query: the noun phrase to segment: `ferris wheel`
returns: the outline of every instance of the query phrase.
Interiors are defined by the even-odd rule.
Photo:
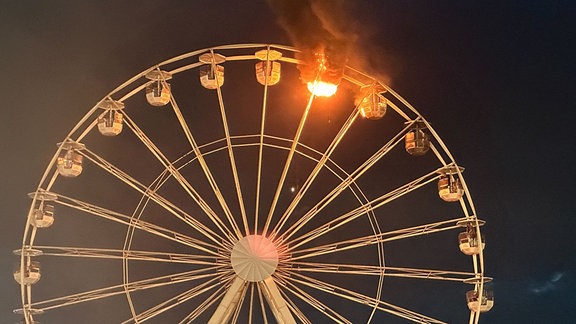
[[[430,123],[390,87],[369,74],[346,65],[329,74],[320,56],[307,89],[299,69],[305,65],[293,47],[262,44],[239,44],[200,49],[159,63],[134,76],[100,99],[60,142],[35,191],[30,194],[31,204],[13,277],[20,284],[22,307],[14,311],[28,323],[69,319],[84,323],[249,323],[392,322],[443,323],[452,321],[478,323],[481,313],[492,309],[494,299],[484,272],[482,221],[477,216],[463,174],[464,168],[458,165]],[[316,92],[328,78],[333,78],[332,96]]]

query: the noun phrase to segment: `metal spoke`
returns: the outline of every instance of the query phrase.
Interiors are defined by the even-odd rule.
[[[302,323],[306,324],[310,324],[312,323],[296,304],[285,292],[285,290],[289,290],[284,286],[282,286],[286,289],[282,291],[281,290],[282,296],[286,301],[288,305],[288,307],[291,311]]]
[[[139,139],[162,164],[167,172],[179,183],[186,192],[205,213],[218,228],[223,233],[229,238],[233,236],[229,229],[224,224],[218,216],[188,181],[183,177],[178,168],[176,168],[153,142],[137,125],[125,112],[126,124]]]
[[[344,180],[313,207],[304,216],[299,219],[280,236],[280,239],[284,242],[286,241],[308,222],[341,193],[346,189],[383,157],[399,143],[402,139],[402,134],[405,133],[409,126],[405,126],[407,127],[401,131],[382,147]]]
[[[90,248],[51,246],[40,246],[34,248],[41,250],[43,256],[70,257],[104,259],[117,259],[133,261],[159,262],[189,264],[210,266],[214,264],[214,256],[187,254],[167,252],[128,250],[112,249]]]
[[[348,300],[358,304],[376,308],[380,310],[417,323],[429,323],[444,324],[446,323],[438,320],[398,306],[387,302],[382,301],[348,289],[300,274],[295,272],[290,272],[291,276],[282,278],[295,284],[299,284]]]
[[[225,292],[225,286],[221,284],[218,289],[208,297],[182,320],[181,319],[180,324],[187,323],[191,323],[195,320],[217,301]]]
[[[93,290],[75,294],[69,295],[32,303],[31,306],[44,311],[100,299],[125,294],[126,292],[141,291],[161,287],[207,278],[218,276],[218,270],[222,267],[218,266],[213,266],[169,275],[146,279],[142,280]]]
[[[229,159],[234,181],[238,202],[242,219],[244,226],[244,232],[246,236],[250,234],[245,208],[242,192],[239,180],[237,168],[229,130],[223,98],[219,80],[217,79],[220,77],[217,72],[215,75],[216,79],[217,88],[216,89],[223,127],[225,135]],[[213,69],[215,69],[215,63],[213,58],[211,64]],[[212,59],[215,55],[213,50],[211,49]]]
[[[252,324],[253,320],[254,306],[255,293],[254,295],[255,286],[254,284],[250,284],[250,289],[249,306],[248,323],[251,324]]]
[[[261,310],[263,318],[263,322],[264,324],[268,324],[268,321],[265,306],[265,301],[263,295],[262,288],[259,286],[261,285],[256,285],[258,293],[260,305]]]
[[[196,285],[192,288],[167,300],[148,309],[129,320],[123,322],[123,324],[128,323],[135,322],[137,323],[149,320],[173,308],[201,295],[206,292],[216,288],[220,279],[225,275],[221,274],[204,282]]]
[[[276,188],[276,189],[264,227],[263,233],[267,233],[273,217],[278,201],[283,186],[295,152],[297,147],[310,110],[315,96],[311,94],[308,101],[301,118],[296,132],[289,151],[288,156],[286,159],[284,167]]]
[[[281,230],[288,220],[290,216],[314,181],[338,145],[357,117],[359,113],[359,109],[354,109],[352,113],[328,147],[314,168],[309,175],[300,189],[296,194],[294,198],[272,231],[273,235],[272,237]]]
[[[137,181],[137,180],[96,154],[86,149],[86,150],[82,152],[83,156],[91,161],[140,193],[156,203],[162,207],[167,211],[189,225],[193,228],[207,237],[217,244],[222,244],[221,241],[216,239],[217,235],[203,224],[176,206],[168,200],[146,186]]]
[[[165,238],[213,255],[218,256],[217,250],[223,247],[219,245],[214,245],[198,239],[190,237],[181,233],[161,227],[161,226],[138,219],[98,206],[76,199],[57,194],[58,198],[55,203],[72,208],[83,211],[91,215],[97,216],[108,220],[122,224],[131,228],[135,228],[154,235]]]
[[[371,211],[381,207],[411,192],[424,186],[438,178],[435,170],[427,174],[389,192],[373,200],[329,221],[315,229],[306,233],[292,240],[289,250],[292,250],[316,238],[323,236],[340,227],[366,214]],[[302,226],[311,218],[318,214],[319,210],[313,210],[313,213],[308,213],[300,219],[302,220]]]
[[[383,233],[369,235],[331,243],[323,245],[319,245],[314,247],[292,251],[291,261],[300,260],[320,255],[326,254],[337,253],[343,251],[396,240],[425,235],[438,232],[460,229],[459,221],[467,220],[467,218],[460,218],[434,223],[396,230]]]
[[[242,236],[240,230],[225,200],[211,171],[204,158],[196,141],[193,136],[191,131],[186,121],[183,116],[179,107],[174,97],[171,97],[171,105],[186,136],[208,181],[222,208],[226,217],[229,222],[232,229],[239,240]]]
[[[266,112],[268,104],[268,73],[266,73],[265,76],[262,104],[260,130],[259,135],[258,158],[257,171],[256,184],[255,205],[254,226],[254,230],[253,235],[258,233],[259,220],[260,204],[260,195],[262,179],[263,153],[265,133]],[[270,46],[267,46],[266,51],[266,64],[272,64],[269,60]]]
[[[316,298],[312,296],[297,286],[293,282],[281,280],[280,283],[285,289],[293,294],[306,303],[311,306],[330,319],[335,322],[342,323],[353,323],[347,319],[343,316]]]
[[[346,275],[400,277],[407,278],[438,280],[463,282],[477,276],[475,273],[444,270],[438,270],[411,268],[394,267],[353,264],[338,264],[310,262],[291,262],[292,271],[302,272],[321,273],[339,274]]]

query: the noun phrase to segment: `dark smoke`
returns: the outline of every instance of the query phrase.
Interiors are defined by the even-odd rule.
[[[294,46],[302,51],[297,57],[307,63],[307,66],[300,66],[304,81],[310,78],[310,70],[317,62],[318,54],[325,55],[327,71],[342,69],[345,65],[356,38],[354,31],[354,23],[346,16],[348,1],[342,0],[267,0],[277,14],[279,23],[287,32]]]

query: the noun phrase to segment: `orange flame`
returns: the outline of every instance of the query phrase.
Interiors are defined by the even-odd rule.
[[[316,81],[308,82],[307,84],[308,90],[313,94],[316,96],[323,97],[329,97],[335,94],[337,90],[338,85],[336,84],[315,80]]]

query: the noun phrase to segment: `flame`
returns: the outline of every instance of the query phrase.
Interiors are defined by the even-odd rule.
[[[316,96],[323,97],[329,97],[335,94],[337,90],[338,85],[336,84],[315,80],[317,81],[308,82],[307,85],[309,91]]]

